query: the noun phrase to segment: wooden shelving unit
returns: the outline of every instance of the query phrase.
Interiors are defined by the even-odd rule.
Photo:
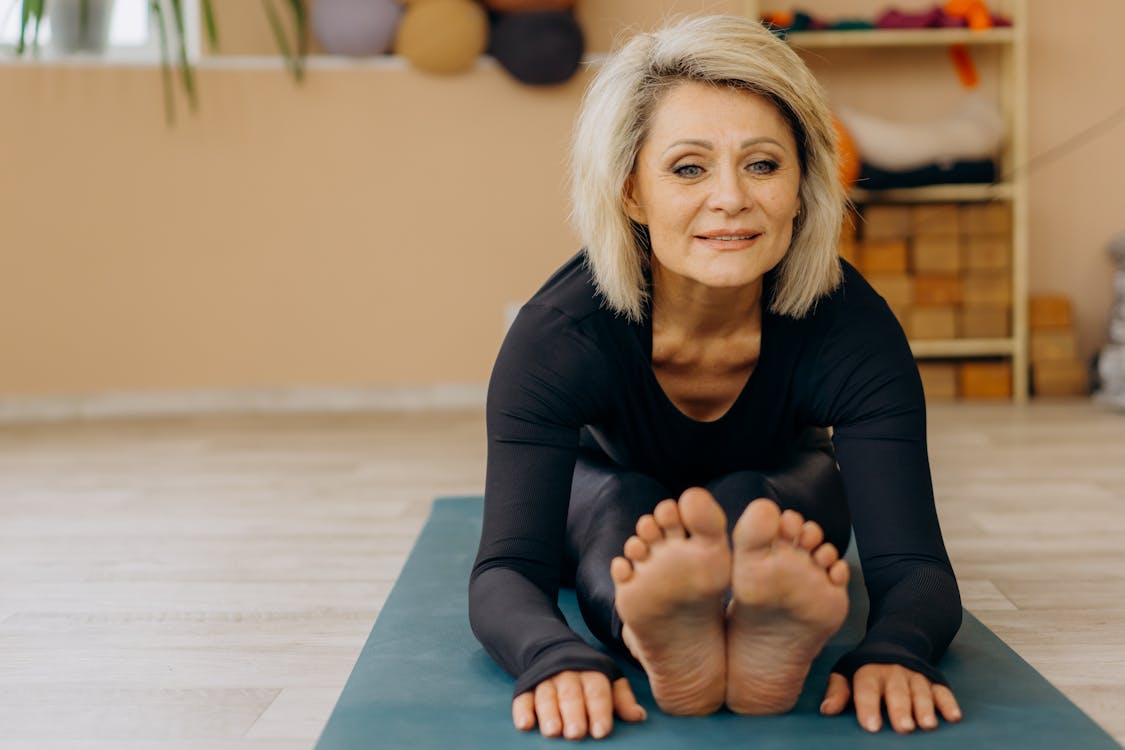
[[[969,45],[1005,45],[1013,43],[1016,34],[1014,28],[996,28],[980,31],[961,29],[865,30],[796,32],[788,35],[787,40],[796,48],[820,49],[851,47],[928,47],[960,44]]]
[[[807,50],[821,59],[830,59],[834,50],[849,51],[868,49],[890,50],[907,61],[917,51],[959,45],[994,48],[998,59],[999,103],[1008,130],[999,161],[1000,182],[992,184],[940,185],[917,188],[875,191],[854,189],[849,197],[857,205],[947,203],[968,205],[1003,201],[1011,207],[1011,334],[1002,338],[966,338],[911,340],[912,351],[919,360],[1002,359],[1011,363],[1013,401],[1024,402],[1028,397],[1029,354],[1027,301],[1028,251],[1028,199],[1023,167],[1027,159],[1027,0],[990,1],[989,8],[1011,19],[1014,25],[980,31],[963,29],[862,30],[797,32],[787,35],[788,42],[798,51]],[[757,19],[763,9],[784,9],[784,1],[766,6],[756,0],[745,1],[746,12]],[[883,6],[872,1],[869,14],[873,19]],[[879,69],[874,66],[869,75],[877,81]]]

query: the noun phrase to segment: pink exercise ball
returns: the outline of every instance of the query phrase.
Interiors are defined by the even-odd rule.
[[[330,54],[356,56],[382,55],[389,52],[403,13],[402,6],[395,0],[317,0],[310,10],[311,27],[322,48]]]

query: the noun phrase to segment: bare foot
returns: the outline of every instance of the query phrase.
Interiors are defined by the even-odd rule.
[[[610,572],[616,587],[615,605],[623,623],[623,640],[648,674],[655,699],[663,712],[674,715],[707,715],[722,707],[726,688],[725,620],[722,599],[730,585],[731,553],[726,534],[726,516],[707,490],[692,488],[684,492],[679,501],[663,500],[651,514],[638,519],[636,536],[630,537],[624,548],[625,557],[614,558]]]
[[[757,715],[785,713],[795,705],[813,659],[842,624],[848,609],[847,583],[850,571],[834,546],[823,542],[822,528],[789,509],[782,514],[774,501],[760,498],[751,503],[736,524],[733,534],[732,602],[728,611],[727,648],[728,663],[727,706],[736,713]]]

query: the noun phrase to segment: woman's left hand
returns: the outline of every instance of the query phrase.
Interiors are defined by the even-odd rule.
[[[892,728],[899,733],[911,733],[917,726],[929,731],[938,726],[937,711],[948,722],[958,722],[962,714],[952,691],[943,685],[933,683],[923,675],[899,665],[885,664],[867,664],[857,670],[852,679],[852,686],[842,674],[831,673],[821,710],[824,715],[836,715],[842,712],[853,695],[857,718],[861,726],[871,732],[878,732],[882,725],[882,704],[885,704]]]

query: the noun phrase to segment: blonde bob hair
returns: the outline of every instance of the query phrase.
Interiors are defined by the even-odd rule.
[[[836,132],[822,89],[796,52],[755,21],[739,17],[707,16],[682,20],[654,33],[637,34],[606,61],[586,91],[575,127],[571,153],[571,220],[582,242],[597,287],[611,309],[635,322],[643,319],[648,293],[644,274],[649,254],[646,228],[633,222],[625,212],[624,191],[656,106],[665,92],[683,81],[706,82],[747,90],[771,100],[788,122],[798,145],[802,171],[799,192],[800,208],[789,249],[777,269],[776,285],[768,307],[774,313],[799,318],[807,314],[821,297],[839,286],[841,273],[836,251],[845,199],[837,167]]]

